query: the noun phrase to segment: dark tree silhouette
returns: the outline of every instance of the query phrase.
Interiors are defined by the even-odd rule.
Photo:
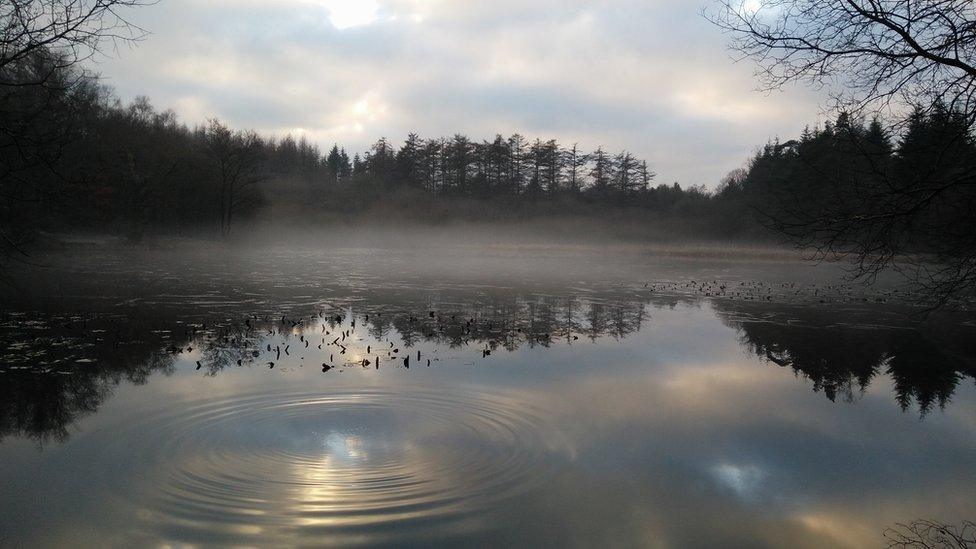
[[[127,20],[124,15],[124,9],[155,3],[151,0],[5,0],[0,6],[0,70],[22,63],[38,53],[47,52],[55,55],[58,63],[25,84],[42,85],[60,69],[71,67],[103,50],[108,45],[117,46],[122,42],[138,40],[145,36],[145,31]]]
[[[920,287],[924,298],[937,305],[972,291],[976,283],[976,238],[970,230],[976,220],[976,189],[973,178],[976,173],[976,140],[966,128],[961,114],[937,105],[929,115],[918,110],[910,119],[902,138],[894,145],[887,132],[876,120],[867,125],[844,112],[822,129],[806,130],[799,140],[769,143],[752,159],[747,170],[720,187],[718,197],[732,212],[745,206],[757,210],[760,221],[804,248],[816,250],[822,257],[853,257],[854,276],[869,279],[888,267],[901,271]]]
[[[733,50],[759,63],[759,75],[766,87],[775,88],[798,81],[821,85],[842,84],[847,106],[878,107],[906,101],[911,104],[934,105],[938,100],[972,117],[976,110],[976,6],[969,0],[761,0],[745,3],[734,0],[719,0],[717,9],[706,13],[707,17],[731,35]]]
[[[152,0],[4,0],[0,5],[0,159],[0,198],[5,203],[0,208],[0,257],[20,248],[32,233],[30,217],[19,214],[22,204],[48,199],[59,191],[51,183],[51,179],[64,180],[64,174],[55,166],[70,143],[77,139],[77,105],[91,103],[96,90],[86,72],[77,67],[108,47],[116,47],[121,43],[140,40],[146,33],[125,18],[125,9],[150,4]]]
[[[925,519],[920,519],[907,524],[898,524],[883,533],[889,549],[967,549],[976,546],[976,523],[969,521],[964,522],[960,527],[937,521]]]
[[[574,195],[579,195],[583,186],[583,169],[589,161],[589,157],[580,151],[577,143],[574,143],[572,147],[564,151],[565,158],[564,161],[566,168],[566,186],[568,191]]]
[[[855,277],[870,279],[893,265],[924,287],[937,305],[976,286],[976,239],[971,229],[976,218],[976,173],[972,129],[976,116],[976,5],[970,0],[762,0],[755,3],[722,0],[708,17],[732,36],[731,49],[757,61],[762,82],[770,89],[798,81],[820,86],[842,86],[835,99],[848,112],[835,125],[837,152],[832,158],[840,163],[811,167],[823,183],[815,188],[785,185],[774,193],[776,206],[763,210],[764,222],[800,246],[815,249],[821,258],[853,257]],[[870,111],[899,113],[910,107],[916,108],[892,171],[879,125],[868,132],[852,131],[850,121]],[[922,150],[912,145],[924,125],[926,133]],[[922,157],[926,169],[917,168]]]
[[[219,224],[222,235],[226,235],[230,233],[234,217],[253,205],[257,198],[257,186],[264,178],[261,168],[261,140],[254,132],[232,131],[217,120],[212,118],[205,130],[205,138],[215,174],[219,199]]]

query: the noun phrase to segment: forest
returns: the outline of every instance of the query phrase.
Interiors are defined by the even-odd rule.
[[[186,546],[689,547],[976,547],[976,156],[976,0],[782,0],[453,2],[422,0],[0,0],[0,464],[0,547]]]
[[[802,131],[796,139],[772,139],[714,188],[658,182],[648,162],[628,152],[584,151],[578,146],[513,134],[480,141],[460,134],[447,138],[425,138],[412,133],[400,144],[381,137],[367,152],[349,153],[338,143],[326,152],[304,138],[263,136],[252,131],[232,128],[215,119],[190,128],[171,110],[158,111],[145,96],[125,104],[96,77],[42,49],[5,66],[0,76],[1,110],[0,230],[8,247],[19,248],[43,234],[72,231],[118,234],[137,241],[149,235],[232,234],[234,228],[255,220],[307,225],[390,222],[421,223],[514,221],[553,218],[635,221],[669,226],[669,237],[794,241],[811,244],[837,231],[873,251],[870,240],[883,233],[886,245],[896,241],[899,253],[925,251],[951,256],[973,248],[974,194],[969,182],[976,167],[976,141],[964,113],[938,102],[890,124],[841,112],[834,121]],[[842,218],[845,206],[859,220],[849,233],[829,223]],[[910,223],[890,212],[903,204]]]

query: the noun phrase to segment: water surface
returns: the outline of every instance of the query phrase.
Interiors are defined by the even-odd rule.
[[[976,515],[976,364],[972,313],[962,308],[921,317],[909,306],[910,296],[890,284],[867,289],[844,284],[835,265],[809,266],[779,257],[682,256],[573,249],[275,249],[258,250],[88,250],[40,256],[34,269],[14,267],[0,316],[0,545],[33,546],[225,545],[229,546],[526,544],[585,546],[876,547],[888,527],[922,517],[958,524]]]

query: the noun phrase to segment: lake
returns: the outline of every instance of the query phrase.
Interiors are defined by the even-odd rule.
[[[285,242],[251,250],[189,246],[151,250],[94,246],[38,255],[9,269],[0,314],[0,546],[174,546],[471,545],[665,547],[879,547],[895,525],[926,518],[957,525],[976,517],[976,323],[967,304],[922,315],[909,292],[890,280],[868,288],[844,282],[840,266],[808,264],[778,251],[561,246],[291,247]]]

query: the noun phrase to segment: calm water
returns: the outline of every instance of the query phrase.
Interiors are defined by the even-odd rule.
[[[887,527],[923,517],[959,524],[976,516],[976,326],[971,312],[955,311],[919,318],[891,286],[866,289],[839,284],[835,267],[799,265],[773,256],[739,261],[569,249],[279,250],[256,251],[84,251],[34,258],[41,268],[15,267],[0,312],[0,546],[417,545],[487,544],[672,547],[878,547]]]

